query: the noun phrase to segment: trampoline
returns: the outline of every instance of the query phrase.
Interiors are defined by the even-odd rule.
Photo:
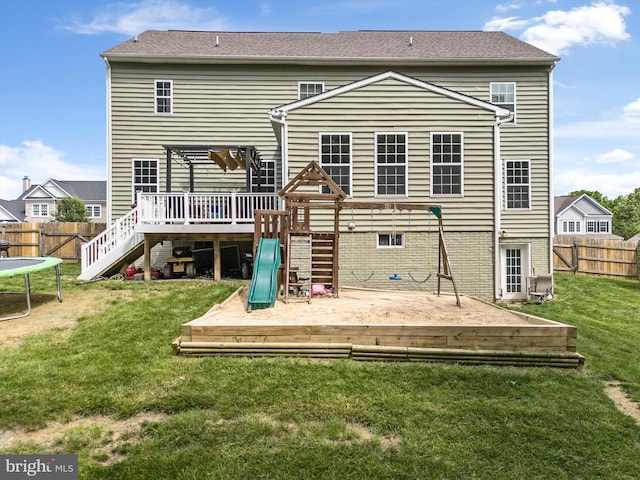
[[[24,275],[27,310],[22,314],[5,317],[0,318],[0,321],[22,318],[27,316],[31,313],[30,283],[29,274],[38,271],[55,267],[56,276],[57,294],[58,301],[62,301],[60,266],[62,259],[54,257],[16,257],[12,258],[0,258],[0,278],[18,275]],[[22,292],[0,292],[3,294],[13,294]]]

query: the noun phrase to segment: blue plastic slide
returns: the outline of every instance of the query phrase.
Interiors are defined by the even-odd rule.
[[[269,308],[274,306],[278,287],[277,274],[281,263],[280,250],[280,243],[278,239],[271,239],[261,238],[259,242],[256,258],[254,259],[252,280],[250,286],[247,309],[250,313],[251,310]]]

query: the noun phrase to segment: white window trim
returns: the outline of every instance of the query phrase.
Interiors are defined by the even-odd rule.
[[[274,192],[274,193],[278,191],[277,181],[278,181],[277,175],[278,173],[276,166],[276,163],[274,159],[262,159],[262,164],[270,164],[273,170],[273,174],[274,184],[272,185],[266,184],[268,185],[262,185],[262,187],[271,187],[274,189],[269,191],[269,193]],[[252,190],[254,186],[253,182],[257,177],[253,170],[254,169],[250,169],[250,182]]]
[[[347,135],[349,138],[349,191],[348,198],[353,198],[353,137],[352,132],[341,132],[334,131],[330,132],[318,132],[318,155],[319,165],[324,168],[322,161],[322,135]],[[319,191],[321,191],[323,187],[319,187]],[[335,164],[329,164],[332,165],[337,165]]]
[[[581,220],[561,220],[561,228],[562,234],[583,234],[583,226]],[[573,224],[574,228],[573,232],[569,231],[569,224]]]
[[[405,131],[378,131],[374,133],[373,139],[374,145],[374,198],[408,198],[409,194],[409,134]],[[378,164],[377,139],[378,135],[405,135],[405,177],[404,181],[405,193],[393,195],[387,194],[378,194]]]
[[[97,204],[86,204],[86,206],[87,212],[90,208],[92,213],[92,214],[87,216],[89,217],[87,218],[100,218],[102,215],[102,210],[101,205]],[[100,215],[93,215],[93,214],[97,208],[100,213],[98,214]]]
[[[531,159],[504,159],[504,210],[513,211],[528,211],[532,210],[531,180]],[[508,187],[511,185],[507,183],[508,175],[508,162],[526,162],[528,165],[528,184],[527,182],[529,205],[525,208],[514,208],[508,206]],[[515,185],[524,185],[522,184],[512,184]]]
[[[381,249],[400,249],[405,248],[406,244],[406,236],[405,232],[390,232],[384,231],[382,232],[377,232],[376,237],[376,248]],[[393,235],[397,236],[401,236],[401,244],[391,245],[380,245],[380,235],[387,235],[391,237]]]
[[[320,81],[299,81],[298,84],[298,100],[302,100],[301,93],[301,86],[303,85],[307,85],[311,84],[316,85],[321,85],[322,89],[323,90],[319,93],[324,93],[325,91],[325,83]],[[308,98],[310,97],[306,97],[304,98]]]
[[[173,97],[174,92],[173,85],[173,81],[169,80],[156,79],[154,82],[154,113],[157,115],[173,115],[173,108],[174,104]],[[157,100],[160,98],[169,98],[170,106],[170,112],[158,112],[158,104]],[[158,82],[169,83],[170,85],[170,96],[158,96],[157,92],[158,88]]]
[[[501,106],[511,102],[493,103],[493,85],[513,84],[514,99],[513,104],[513,117],[511,121],[501,124],[504,125],[517,125],[517,86],[516,82],[512,81],[503,81],[499,82],[498,81],[494,82],[490,82],[489,87],[489,101],[495,105]]]
[[[460,198],[464,197],[464,158],[465,160],[464,132],[460,131],[432,131],[429,138],[430,172],[429,186],[430,190],[430,197],[455,198]],[[461,147],[460,176],[461,177],[460,194],[435,194],[433,190],[433,174],[434,170],[433,151],[432,144],[433,146],[433,135],[446,135],[448,134],[459,134],[461,137],[460,141]],[[435,164],[439,166],[444,164]],[[453,163],[448,165],[454,165]]]
[[[42,218],[51,216],[50,215],[50,211],[49,204],[45,203],[35,203],[31,204],[31,209],[32,217]],[[46,214],[42,214],[42,207],[46,207],[47,212]],[[35,214],[34,209],[37,205],[38,209],[38,214]]]
[[[522,300],[527,298],[528,294],[527,278],[531,276],[532,256],[532,248],[530,243],[500,243],[500,297],[505,300]],[[522,254],[521,259],[521,282],[522,288],[521,292],[507,292],[506,263],[506,251],[510,249],[520,249]]]
[[[132,158],[131,167],[131,176],[132,198],[132,204],[135,204],[137,202],[136,193],[136,188],[135,177],[135,161],[155,161],[156,163],[157,178],[156,179],[156,192],[160,192],[160,160],[156,158]],[[152,184],[143,184],[146,185],[154,185]]]

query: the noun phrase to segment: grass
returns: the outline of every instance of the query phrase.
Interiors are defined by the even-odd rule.
[[[9,453],[78,453],[81,479],[315,479],[414,479],[418,478],[477,479],[632,479],[640,477],[640,426],[617,410],[603,392],[603,379],[618,379],[635,395],[639,381],[636,347],[640,344],[640,323],[632,321],[637,309],[637,282],[620,282],[563,275],[557,277],[557,299],[544,305],[526,305],[523,310],[579,326],[578,350],[588,358],[585,370],[475,367],[443,365],[288,359],[192,358],[173,356],[169,344],[179,333],[179,326],[228,296],[239,284],[200,282],[102,282],[76,286],[77,266],[63,265],[65,295],[95,289],[133,289],[133,300],[115,300],[103,314],[83,316],[72,331],[55,330],[28,337],[20,347],[0,347],[0,431],[19,428],[35,430],[53,422],[100,415],[119,421],[147,411],[166,414],[166,420],[150,421],[116,441],[114,432],[98,426],[73,427],[46,445],[30,441],[0,451]],[[52,279],[32,275],[34,290],[56,291]]]

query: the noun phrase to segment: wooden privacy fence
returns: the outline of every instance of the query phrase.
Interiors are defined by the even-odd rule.
[[[0,238],[9,242],[8,256],[15,257],[53,256],[61,258],[67,262],[79,262],[81,255],[81,244],[87,242],[106,229],[106,224],[98,223],[48,222],[50,223],[14,223],[0,224]]]
[[[640,243],[608,239],[600,239],[572,236],[555,236],[553,249],[554,255],[554,271],[566,271],[577,273],[632,279],[640,279],[639,267],[640,257]]]

